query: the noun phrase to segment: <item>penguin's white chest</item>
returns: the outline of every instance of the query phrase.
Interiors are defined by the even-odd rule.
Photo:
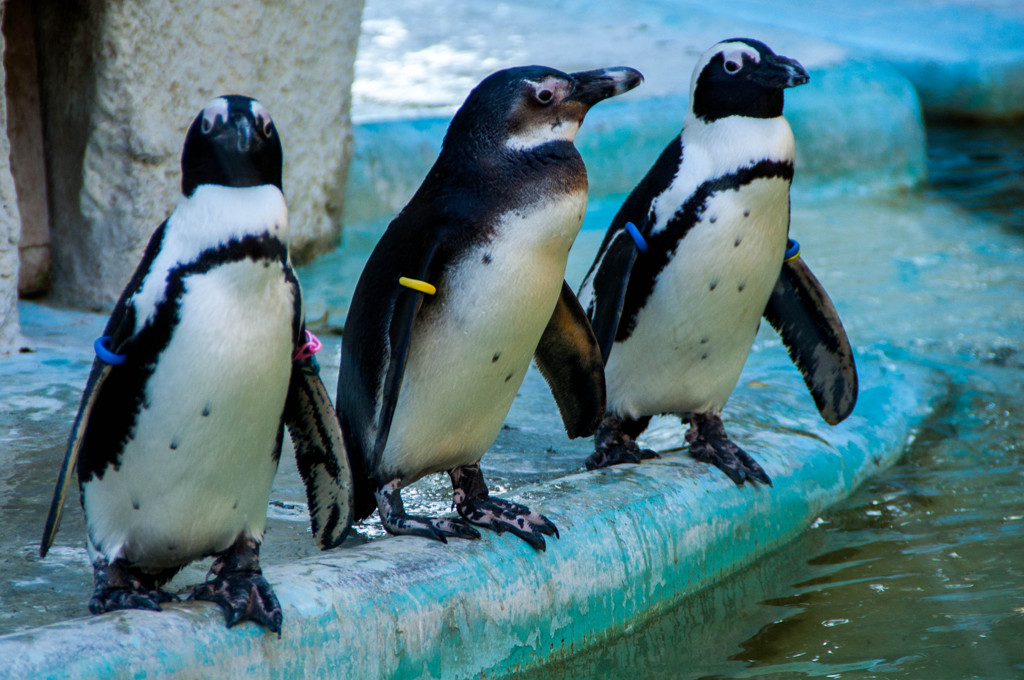
[[[280,263],[245,260],[218,266],[205,273],[185,277],[177,325],[148,382],[134,432],[121,455],[120,464],[84,485],[84,500],[91,539],[95,547],[111,559],[121,556],[138,565],[154,567],[177,565],[228,548],[242,534],[262,538],[271,483],[276,470],[277,439],[290,376],[295,290],[286,283]]]
[[[657,279],[647,303],[639,313],[631,337],[615,345],[606,368],[609,410],[634,417],[651,414],[720,411],[734,388],[756,334],[765,306],[780,272],[789,221],[789,181],[781,178],[757,179],[735,190],[727,190],[710,196],[702,216],[681,241],[671,259]]]
[[[423,475],[477,462],[498,434],[560,295],[569,250],[579,230],[586,207],[586,192],[579,192],[503,215],[489,240],[471,247],[448,267],[435,298],[426,303],[414,323],[407,364],[389,438],[381,462],[382,469],[411,483]]]

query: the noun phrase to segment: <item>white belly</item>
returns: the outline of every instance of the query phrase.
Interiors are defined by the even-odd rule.
[[[264,531],[268,497],[276,469],[275,450],[291,369],[293,297],[279,266],[245,261],[221,266],[204,275],[188,277],[177,329],[146,386],[145,406],[139,415],[134,436],[124,449],[119,469],[108,468],[103,476],[85,484],[84,501],[91,537],[98,549],[111,560],[123,556],[131,563],[153,567],[178,565],[226,549],[242,534],[260,539]]]
[[[656,281],[652,294],[638,316],[632,336],[613,347],[606,369],[609,411],[633,417],[665,413],[719,412],[735,387],[757,331],[765,306],[780,272],[788,224],[788,181],[773,178],[757,180],[737,191],[728,191],[711,196],[702,219],[684,238],[671,261]]]
[[[505,217],[492,240],[471,248],[458,263],[450,267],[430,308],[424,308],[415,322],[403,382],[387,444],[381,460],[381,471],[386,475],[400,476],[407,485],[423,475],[477,462],[496,437],[521,384],[560,294],[569,249],[579,229],[586,206],[586,194],[580,194]]]

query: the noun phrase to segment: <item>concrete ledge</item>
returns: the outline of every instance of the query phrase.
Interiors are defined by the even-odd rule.
[[[482,541],[438,544],[415,538],[388,538],[266,570],[285,608],[284,634],[281,640],[249,623],[228,631],[217,608],[200,602],[169,606],[163,613],[123,612],[66,622],[0,637],[0,678],[347,677],[431,678],[500,677],[568,655],[662,612],[686,596],[745,566],[805,529],[824,508],[851,493],[866,477],[898,460],[908,437],[939,392],[929,373],[876,353],[860,359],[862,392],[855,414],[839,428],[768,432],[758,444],[758,456],[775,481],[774,489],[735,488],[724,476],[677,454],[641,465],[575,475],[523,489],[517,494],[555,520],[563,534],[539,554],[514,537],[487,534]],[[785,357],[775,357],[769,371],[784,365]]]
[[[811,84],[788,92],[786,110],[797,141],[797,185],[831,183],[840,189],[855,188],[857,192],[899,189],[917,185],[926,177],[925,136],[919,100],[912,84],[895,69],[880,61],[851,60],[811,70]],[[346,227],[373,224],[380,231],[412,196],[437,157],[450,117],[360,123],[354,127],[354,152],[349,174],[343,220]],[[667,144],[680,131],[688,104],[686,95],[665,95],[654,97],[628,97],[601,103],[590,112],[575,142],[588,167],[591,196],[626,195],[644,175]]]

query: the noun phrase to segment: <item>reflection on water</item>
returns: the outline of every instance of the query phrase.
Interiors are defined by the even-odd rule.
[[[536,672],[529,678],[642,678],[646,680],[716,678],[926,678],[930,680],[1024,678],[1024,366],[1022,329],[1006,329],[1005,318],[964,328],[953,311],[946,338],[939,342],[907,339],[906,345],[942,359],[939,367],[951,381],[947,399],[918,430],[901,463],[870,481],[851,498],[828,511],[799,539],[714,588],[687,599],[670,613],[613,641]],[[1024,231],[1024,130],[1005,128],[977,130],[953,128],[929,132],[932,182],[926,197],[947,201],[1015,235]],[[920,334],[932,334],[941,324],[921,319]],[[1010,289],[1021,289],[1020,267]],[[963,281],[964,290],[984,283]]]
[[[945,127],[929,130],[929,166],[931,174],[929,194],[957,203],[975,215],[1018,234],[1024,234],[1024,125],[1008,124],[983,128]]]

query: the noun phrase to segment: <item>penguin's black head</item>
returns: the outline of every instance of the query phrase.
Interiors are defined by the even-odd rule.
[[[197,116],[187,132],[182,154],[182,194],[190,197],[199,185],[209,184],[233,187],[246,187],[270,184],[282,189],[282,149],[275,126],[267,110],[256,100],[241,95],[225,95],[211,100]]]
[[[572,142],[589,108],[604,99],[621,94],[637,86],[643,78],[639,71],[626,67],[616,67],[569,74],[544,66],[525,66],[498,71],[484,79],[470,94],[453,119],[444,142],[446,148],[466,145],[477,146],[501,146],[521,150],[530,149],[552,142]]]
[[[690,107],[695,116],[707,123],[728,116],[741,116],[759,118],[773,118],[783,115],[784,89],[809,82],[807,71],[796,61],[776,54],[763,42],[745,38],[735,38],[718,43],[702,56],[693,72],[690,91]]]

